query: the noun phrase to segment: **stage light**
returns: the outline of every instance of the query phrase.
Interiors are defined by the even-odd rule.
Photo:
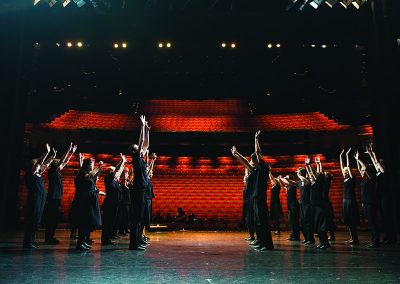
[[[33,3],[34,7],[35,6],[41,1],[39,0],[34,0]]]
[[[56,46],[59,47],[61,46],[60,43],[56,43]]]
[[[357,8],[355,9],[360,9],[361,6],[366,2],[368,1],[366,0],[353,0],[352,4]]]
[[[313,44],[310,46],[314,48],[314,47],[317,45]]]
[[[272,44],[269,43],[267,46],[269,49],[272,48]]]
[[[232,49],[236,48],[236,44],[234,43],[232,43],[231,46]]]
[[[158,46],[159,48],[163,48],[164,44],[163,46],[163,43],[159,43]]]
[[[79,48],[83,47],[83,43],[81,42],[77,42],[76,46],[77,44],[77,48],[78,46]]]
[[[72,42],[67,42],[67,47],[71,48],[73,46]]]
[[[172,46],[172,44],[171,43],[167,43],[166,46],[167,48],[171,48]]]
[[[119,44],[118,43],[114,43],[114,48],[117,48],[115,49],[119,48]]]
[[[57,0],[46,0],[46,1],[50,7],[53,7],[57,2]]]
[[[127,48],[127,43],[123,42],[122,44],[122,48]]]
[[[63,4],[62,4],[64,8],[69,4],[70,4],[71,0],[67,0],[63,1]]]
[[[314,0],[310,2],[310,5],[315,9],[317,9],[320,5],[321,4],[322,4],[324,0]]]
[[[85,5],[87,3],[83,0],[73,0],[79,8]]]
[[[299,6],[299,11],[303,11],[303,10],[308,2],[308,0],[304,0],[300,7]]]
[[[337,0],[326,0],[325,3],[331,8],[339,1]]]
[[[222,43],[221,46],[223,48],[227,47],[226,46],[226,43]]]
[[[341,0],[340,3],[344,8],[347,8],[352,2],[352,0]]]
[[[327,45],[323,44],[322,47],[323,48],[327,48]]]
[[[281,47],[281,44],[277,43],[279,44],[276,44],[276,47],[279,48]]]

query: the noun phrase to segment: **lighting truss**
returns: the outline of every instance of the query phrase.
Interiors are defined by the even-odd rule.
[[[322,4],[324,0],[314,0],[310,2],[310,4],[313,8],[317,9],[320,5],[321,4]]]
[[[79,8],[85,5],[87,3],[83,0],[73,0]]]
[[[355,9],[360,9],[361,6],[366,2],[368,1],[366,0],[353,0],[352,4],[357,8]]]
[[[331,8],[339,1],[337,0],[326,0],[325,3]]]
[[[340,3],[344,8],[346,8],[351,5],[351,4],[353,0],[341,0]]]

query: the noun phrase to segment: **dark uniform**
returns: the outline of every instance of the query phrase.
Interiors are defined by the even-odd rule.
[[[31,170],[28,170],[25,175],[25,180],[28,190],[27,208],[25,233],[23,243],[24,247],[25,246],[35,245],[36,232],[41,220],[45,204],[47,192],[46,191],[43,180],[40,174],[33,174]]]
[[[324,209],[323,207],[324,203],[324,178],[322,174],[318,174],[316,180],[310,187],[310,194],[311,218],[311,222],[312,234],[317,233],[320,240],[321,245],[325,248],[330,246],[327,238],[326,231],[326,221]]]
[[[273,249],[273,245],[269,222],[268,210],[267,203],[267,192],[269,169],[263,160],[260,160],[259,164],[252,172],[248,178],[253,182],[250,186],[251,190],[249,195],[251,204],[252,211],[252,215],[255,225],[255,229],[259,243],[260,243],[259,248]],[[250,178],[253,175],[251,179]]]
[[[124,235],[128,233],[129,224],[131,208],[131,201],[130,190],[129,185],[127,188],[125,185],[121,184],[121,188],[122,200],[118,211],[119,213],[119,218],[118,216],[119,222],[119,234]]]
[[[312,232],[311,223],[312,222],[311,217],[310,191],[310,184],[306,185],[300,180],[299,182],[298,180],[298,186],[300,190],[300,216],[303,235],[305,240],[310,243],[315,243],[315,240]]]
[[[132,190],[131,194],[132,210],[131,222],[130,237],[130,242],[129,249],[137,249],[142,241],[142,222],[144,213],[145,201],[145,192],[148,185],[147,163],[142,159],[139,152],[135,152],[132,156],[132,164],[134,171],[134,176]]]
[[[389,186],[387,186],[385,178],[385,173],[379,172],[376,175],[376,190],[378,198],[378,206],[382,221],[383,226],[384,238],[384,242],[391,243],[396,243],[396,232],[393,217],[393,201],[391,197],[390,190]]]
[[[379,243],[379,232],[377,220],[377,213],[375,189],[375,185],[374,181],[373,176],[369,177],[365,176],[360,183],[361,191],[361,201],[365,216],[367,219],[371,235],[371,242],[376,245],[380,244]]]
[[[253,182],[248,180],[251,179],[255,176],[247,176],[245,184],[243,191],[243,220],[248,229],[250,239],[254,239],[255,230],[253,218],[252,219],[251,215],[253,211],[250,207],[250,195],[249,197],[250,191],[249,187],[249,183]]]
[[[45,232],[45,238],[46,242],[50,242],[55,241],[54,237],[57,225],[59,221],[62,214],[60,210],[61,206],[61,201],[63,193],[63,182],[61,174],[58,165],[53,165],[49,170],[48,175],[49,185],[47,199],[47,204],[45,212],[46,213]]]
[[[148,227],[150,226],[152,218],[152,199],[155,198],[154,190],[153,189],[153,185],[150,179],[148,181],[148,185],[145,192],[145,204],[143,220],[143,226]]]
[[[324,205],[323,205],[326,218],[326,230],[330,232],[330,236],[331,240],[335,240],[334,231],[335,233],[334,214],[333,207],[329,197],[329,194],[331,185],[330,181],[328,181],[325,177],[323,184],[323,190],[324,196],[323,201],[324,199]]]
[[[107,174],[104,180],[106,192],[106,196],[104,200],[102,208],[103,210],[103,222],[102,235],[101,239],[103,244],[109,243],[111,238],[116,234],[117,221],[117,217],[118,209],[120,201],[120,186],[118,182],[115,178],[115,171]]]
[[[300,233],[299,222],[299,204],[297,198],[297,187],[293,185],[288,185],[287,187],[286,185],[287,197],[288,219],[290,230],[290,238],[288,239],[298,241],[300,238],[299,231]]]
[[[344,181],[343,204],[343,223],[349,227],[350,231],[353,241],[358,242],[358,236],[356,227],[359,225],[359,212],[355,194],[355,178],[346,178]]]
[[[282,210],[282,206],[280,200],[280,193],[281,187],[279,183],[276,184],[276,185],[271,188],[270,210],[271,214],[270,213],[271,218],[271,222],[275,225],[275,230],[280,230],[280,220],[282,219],[283,215]]]

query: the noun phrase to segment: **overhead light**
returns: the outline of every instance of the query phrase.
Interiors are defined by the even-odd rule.
[[[163,48],[164,44],[163,46],[163,43],[159,43],[158,46],[159,48]]]
[[[221,47],[224,48],[226,47],[226,43],[221,43]]]
[[[168,42],[166,45],[167,48],[171,48],[172,46],[172,44]]]
[[[337,0],[326,0],[325,3],[331,8],[339,1]]]
[[[313,44],[310,46],[314,48],[314,47],[317,45]]]
[[[323,44],[322,47],[323,48],[327,48],[327,45]]]
[[[69,4],[70,4],[71,0],[67,0],[63,1],[63,4],[62,4],[64,8]]]
[[[118,43],[114,43],[114,48],[119,48],[119,44]]]
[[[127,48],[127,43],[123,42],[122,44],[122,48]]]
[[[324,0],[314,0],[310,2],[310,4],[313,8],[317,9],[320,5],[321,4],[322,4]]]
[[[33,0],[33,5],[36,6],[40,1],[41,0]]]
[[[281,44],[277,43],[279,44],[276,44],[276,47],[279,48],[281,47]]]
[[[346,8],[351,5],[352,1],[353,0],[341,0],[340,3],[344,8]]]
[[[366,2],[368,1],[366,0],[353,0],[352,4],[357,8],[355,9],[360,9],[361,6]]]
[[[72,42],[67,42],[66,46],[67,44],[67,47],[71,48],[73,46]]]
[[[234,48],[232,49],[236,48],[236,44],[234,43],[232,43],[231,46],[231,48]]]
[[[270,42],[267,46],[268,48],[272,48],[272,44]]]
[[[56,43],[56,46],[59,47],[61,46],[60,43]]]
[[[309,0],[304,0],[300,7],[299,8],[300,11],[304,11],[303,10],[306,5],[308,1]]]
[[[73,0],[79,8],[85,5],[87,3],[83,0]]]
[[[77,42],[76,46],[77,44],[77,48],[78,46],[79,48],[83,47],[83,43],[81,42]]]

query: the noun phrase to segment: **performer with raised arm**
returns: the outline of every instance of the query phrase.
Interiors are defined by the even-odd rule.
[[[91,231],[101,225],[101,218],[98,200],[98,194],[105,194],[97,190],[96,186],[96,182],[100,173],[103,171],[103,162],[99,161],[98,167],[94,170],[94,159],[89,158],[83,160],[82,166],[75,179],[76,189],[76,196],[77,200],[76,202],[77,218],[76,222],[78,226],[78,240],[76,248],[79,250],[87,250],[91,248],[89,236]]]
[[[77,208],[77,196],[76,192],[77,192],[76,178],[74,182],[75,190],[74,197],[71,204],[70,211],[68,218],[70,226],[70,239],[75,241],[78,237],[77,232],[78,227],[77,223],[78,217],[79,219]],[[79,153],[79,169],[82,168],[84,158],[84,154],[83,153]],[[75,176],[79,173],[79,170],[77,170]]]
[[[350,149],[346,153],[346,166],[344,166],[343,158],[344,148],[340,154],[340,164],[342,172],[344,178],[343,191],[343,223],[349,228],[350,232],[350,239],[344,242],[345,244],[354,245],[359,245],[358,233],[357,232],[357,227],[359,224],[359,212],[355,194],[355,179],[349,166],[349,154],[352,148],[348,148]]]
[[[51,163],[48,174],[49,185],[48,189],[46,210],[45,211],[46,214],[45,219],[45,243],[53,245],[59,243],[59,240],[55,239],[54,237],[61,213],[60,211],[62,195],[63,195],[63,182],[61,172],[63,169],[69,162],[71,158],[77,149],[77,145],[74,145],[71,143],[68,149],[63,156],[59,160],[55,160]]]
[[[233,146],[231,150],[233,156],[237,158],[239,162],[247,168],[250,171],[248,183],[250,191],[249,193],[250,201],[250,216],[254,221],[257,237],[259,244],[257,249],[264,251],[274,249],[268,219],[267,194],[266,192],[268,183],[269,168],[262,159],[261,150],[259,144],[258,138],[260,131],[255,133],[255,153],[252,154],[250,163],[239,153],[237,152],[236,147]]]
[[[42,175],[53,161],[55,158],[57,153],[53,148],[53,155],[46,160],[50,152],[50,146],[46,143],[46,153],[42,155],[39,159],[31,161],[31,165],[27,170],[25,174],[25,180],[28,191],[27,208],[25,230],[23,245],[24,248],[37,249],[38,247],[35,241],[36,237],[36,232],[41,220],[46,199],[47,194],[43,180]]]
[[[102,245],[107,245],[114,244],[110,238],[116,234],[117,226],[117,218],[118,208],[120,201],[121,194],[120,193],[121,188],[120,187],[119,180],[122,173],[123,172],[126,159],[124,155],[120,154],[121,159],[116,167],[111,166],[107,169],[107,173],[104,179],[104,182],[106,190],[106,196],[104,200],[102,208],[103,210],[103,219],[102,234],[101,241]]]
[[[130,233],[130,239],[129,250],[145,250],[146,242],[143,241],[142,234],[142,222],[145,203],[144,196],[148,183],[147,163],[143,159],[148,147],[148,133],[149,127],[145,120],[145,116],[140,116],[142,125],[138,144],[131,145],[129,149],[132,153],[132,164],[134,171],[131,200],[132,204],[132,213]]]
[[[269,178],[272,186],[271,191],[270,206],[270,210],[271,222],[273,223],[275,232],[273,233],[279,236],[280,232],[280,220],[282,219],[283,215],[282,210],[282,206],[280,200],[280,196],[281,184],[278,178],[276,178],[272,175],[271,168],[270,166],[269,169]]]
[[[383,243],[386,244],[396,244],[397,238],[393,215],[393,201],[391,197],[390,191],[390,187],[386,183],[385,177],[386,175],[385,171],[385,167],[383,159],[378,158],[374,149],[373,143],[372,143],[366,147],[367,152],[371,159],[375,168],[376,172],[375,186],[378,200],[376,204],[381,216],[384,234]]]
[[[358,169],[360,173],[362,180],[360,184],[361,194],[361,201],[365,216],[367,219],[371,235],[371,242],[364,247],[370,248],[374,248],[379,247],[380,239],[378,226],[377,219],[377,213],[375,187],[375,174],[373,171],[371,166],[367,165],[361,160],[359,156],[359,152],[357,151],[354,156],[356,160]]]
[[[148,185],[145,192],[145,203],[144,214],[143,223],[142,236],[144,241],[149,241],[149,237],[145,235],[145,229],[150,227],[152,219],[152,200],[155,196],[154,191],[153,184],[151,181],[153,174],[154,164],[157,157],[156,153],[152,153],[150,157],[150,161],[148,158],[148,150],[146,155],[148,162],[147,160],[148,167],[147,171],[149,179],[148,181]]]
[[[285,187],[287,196],[288,220],[289,225],[290,229],[290,234],[287,240],[294,241],[300,241],[299,215],[300,214],[299,210],[299,203],[297,199],[297,183],[294,179],[294,174],[290,174],[284,177],[280,176],[278,178],[281,184]]]
[[[310,192],[310,187],[311,185],[309,180],[307,177],[307,171],[305,168],[299,167],[297,171],[297,176],[299,179],[297,185],[300,190],[300,217],[302,230],[304,238],[302,242],[306,245],[314,245],[315,241],[311,226],[311,215]]]

